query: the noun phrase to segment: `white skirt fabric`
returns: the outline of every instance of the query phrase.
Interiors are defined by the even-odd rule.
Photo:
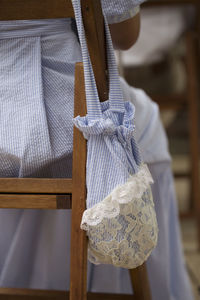
[[[81,60],[80,49],[76,36],[71,29],[70,20],[47,20],[46,21],[0,22],[0,54],[2,58],[0,65],[0,124],[1,128],[0,137],[0,177],[71,177],[73,98],[74,63]],[[157,106],[141,90],[130,88],[122,79],[122,86],[126,100],[132,101],[136,108],[136,138],[141,150],[144,162],[148,163],[154,180],[153,193],[158,221],[159,231],[158,245],[147,262],[150,282],[153,296],[153,300],[191,300],[192,296],[182,254],[175,196],[166,139],[160,120]],[[70,233],[71,215],[70,211],[9,210],[0,209],[0,287],[34,288],[40,289],[69,289]],[[96,266],[89,263],[88,274],[88,290],[102,292],[132,293],[128,270],[105,265]]]

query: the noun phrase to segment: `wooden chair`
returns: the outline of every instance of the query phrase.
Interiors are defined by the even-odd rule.
[[[188,115],[189,149],[190,153],[190,170],[187,172],[177,172],[174,174],[176,178],[188,178],[190,182],[190,203],[189,208],[186,213],[181,213],[181,218],[189,218],[193,217],[197,220],[198,234],[198,244],[200,249],[200,187],[199,158],[200,149],[198,128],[199,94],[198,84],[199,78],[198,70],[200,65],[200,0],[149,0],[142,5],[145,7],[158,7],[167,6],[184,5],[189,4],[195,7],[196,12],[195,25],[194,30],[184,33],[185,43],[185,56],[184,60],[187,79],[187,83],[186,90],[182,93],[177,93],[179,94],[172,93],[168,95],[158,94],[151,94],[151,98],[158,103],[161,110],[167,110],[178,111],[184,108],[188,111]],[[126,72],[126,68],[121,67],[122,71],[128,82],[131,75],[131,71]]]
[[[74,130],[73,173],[72,179],[63,179],[29,178],[18,179],[14,178],[0,178],[0,208],[37,209],[72,209],[71,259],[70,289],[70,293],[59,291],[47,291],[23,289],[0,288],[0,299],[5,300],[30,299],[34,300],[47,299],[68,299],[72,300],[101,299],[133,299],[150,300],[152,296],[150,292],[145,264],[137,269],[130,270],[130,274],[135,293],[134,296],[128,295],[95,294],[86,292],[87,262],[87,241],[85,232],[80,229],[82,214],[85,209],[86,190],[85,185],[86,141],[80,132],[75,128]],[[82,0],[82,10],[88,46],[93,66],[101,102],[107,99],[107,87],[103,16],[101,12],[100,2],[96,0]],[[71,1],[63,0],[0,0],[0,20],[44,19],[74,17]],[[74,115],[85,115],[86,112],[83,67],[82,63],[77,63],[75,73],[75,90],[74,103],[75,101]]]
[[[200,4],[199,0],[152,0],[145,4],[147,7],[156,7],[164,5],[172,6],[175,5],[184,5],[188,4],[193,6],[196,12],[195,25],[194,30],[185,33],[185,60],[184,58],[187,82],[186,90],[181,94],[172,94],[171,96],[153,95],[151,96],[159,105],[161,109],[170,109],[176,111],[185,108],[188,112],[188,124],[189,140],[190,162],[190,168],[189,172],[179,172],[174,174],[176,178],[189,178],[190,182],[190,203],[188,211],[180,216],[183,217],[195,217],[198,231],[198,246],[200,250],[200,187],[199,156],[200,148],[198,126],[199,96],[198,81],[199,81],[198,66],[200,66]]]

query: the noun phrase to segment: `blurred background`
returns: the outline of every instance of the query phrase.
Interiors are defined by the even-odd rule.
[[[135,46],[130,50],[116,53],[118,58],[120,73],[125,77],[129,84],[145,90],[152,99],[158,103],[161,113],[161,117],[169,139],[169,147],[172,158],[172,165],[175,179],[175,183],[179,210],[183,244],[186,262],[194,292],[195,299],[200,299],[200,183],[199,179],[200,167],[200,139],[199,135],[200,129],[200,102],[199,97],[200,49],[199,45],[200,37],[200,5],[198,0],[160,0],[158,1],[149,1],[142,6],[141,13],[141,29],[140,36]]]

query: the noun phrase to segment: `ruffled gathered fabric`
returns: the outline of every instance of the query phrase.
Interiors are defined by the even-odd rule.
[[[82,131],[87,141],[88,148],[87,171],[87,209],[84,213],[82,219],[81,228],[87,231],[89,242],[88,258],[92,263],[97,264],[104,263],[126,268],[133,268],[139,266],[146,260],[157,243],[158,229],[150,185],[153,181],[150,173],[146,165],[141,163],[141,161],[138,148],[134,138],[134,107],[130,102],[125,103],[125,110],[123,114],[116,113],[109,109],[109,101],[101,103],[103,115],[99,120],[89,121],[88,116],[82,117],[79,116],[74,119],[75,126]]]
[[[89,116],[82,117],[78,116],[73,120],[76,126],[84,135],[87,140],[87,154],[88,152],[87,161],[86,175],[87,191],[87,208],[90,208],[101,201],[114,190],[117,185],[121,184],[125,184],[130,176],[138,172],[141,161],[138,148],[134,138],[134,131],[135,127],[133,123],[135,109],[131,103],[127,102],[125,104],[125,108],[124,112],[120,114],[112,111],[109,106],[109,100],[101,104],[102,110],[102,118],[90,121]]]

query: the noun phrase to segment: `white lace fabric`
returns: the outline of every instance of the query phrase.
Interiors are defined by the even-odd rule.
[[[81,225],[82,229],[86,230],[89,239],[88,256],[89,260],[95,264],[112,264],[119,267],[130,268],[135,268],[142,264],[148,257],[157,243],[158,229],[154,205],[150,185],[153,181],[147,166],[143,164],[140,168],[139,172],[131,176],[125,184],[118,186],[102,201],[84,212]]]

